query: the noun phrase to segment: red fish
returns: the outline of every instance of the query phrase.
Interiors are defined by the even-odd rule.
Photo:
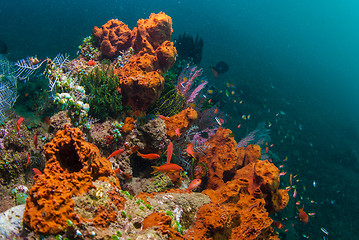
[[[49,126],[50,124],[50,119],[47,115],[44,119],[45,124]]]
[[[212,67],[211,66],[211,70],[213,74],[217,79],[218,77],[218,72]]]
[[[267,154],[269,151],[269,147],[265,147],[267,148],[265,150]]]
[[[274,221],[272,224],[272,226],[277,227],[275,228],[282,229],[283,228],[283,224],[278,221]]]
[[[125,151],[124,149],[120,149],[115,151],[107,158],[107,160],[110,159],[110,158],[118,155]]]
[[[138,152],[137,151],[137,155],[145,159],[155,160],[160,158],[161,156],[158,154],[154,153],[146,154],[142,154]]]
[[[166,117],[162,115],[158,115],[159,118],[163,120],[167,119],[166,118]]]
[[[34,174],[36,175],[34,176],[38,175],[42,175],[41,171],[39,169],[35,168],[32,169]]]
[[[309,219],[309,217],[307,213],[305,213],[303,209],[304,209],[304,205],[302,209],[298,209],[299,213],[299,217],[302,222],[306,224],[308,223]]]
[[[167,149],[167,164],[171,164],[170,163],[172,157],[173,151],[173,144],[174,143],[170,142]]]
[[[37,149],[38,143],[38,136],[36,133],[33,138],[33,142],[34,142],[35,149]]]
[[[116,175],[122,173],[125,178],[127,179],[131,179],[133,177],[129,174],[127,174],[122,171],[118,168],[116,169],[114,169],[114,171]]]
[[[89,62],[88,60],[86,64],[89,66],[95,66],[96,64],[93,60],[89,60]]]
[[[201,183],[201,179],[194,179],[189,185],[187,189],[188,190],[190,191],[197,188]]]
[[[151,167],[155,170],[151,173],[153,174],[157,172],[167,173],[174,172],[182,172],[183,170],[184,169],[180,166],[176,164],[171,163],[167,164],[168,163],[164,164],[158,167],[157,166],[153,166]]]
[[[176,131],[175,132],[176,136],[180,137],[181,133],[179,128],[178,128],[174,130]]]
[[[29,165],[30,161],[30,153],[28,153],[26,165],[26,167]]]
[[[20,126],[22,123],[24,119],[23,117],[20,117],[17,122],[16,129],[17,127],[17,131],[20,131]]]
[[[187,153],[188,154],[194,158],[195,158],[194,153],[193,147],[192,144],[188,144],[187,147],[186,151]]]

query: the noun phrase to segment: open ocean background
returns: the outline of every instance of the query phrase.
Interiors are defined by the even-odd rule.
[[[296,174],[298,195],[283,212],[273,217],[283,221],[289,231],[280,233],[281,239],[359,239],[358,201],[359,155],[359,32],[359,1],[309,1],[228,0],[128,1],[95,1],[91,0],[73,1],[56,1],[15,0],[0,2],[0,39],[8,45],[8,59],[13,61],[35,55],[42,59],[66,52],[74,59],[83,38],[91,34],[94,26],[100,27],[110,19],[117,18],[127,24],[132,30],[139,18],[148,18],[150,14],[162,11],[173,18],[173,39],[185,32],[202,37],[204,41],[203,57],[200,65],[210,81],[222,89],[226,88],[226,82],[234,84],[243,104],[234,108],[234,104],[228,103],[223,109],[236,124],[229,127],[235,132],[237,142],[249,131],[253,130],[260,121],[271,122],[272,151],[279,157],[275,165],[284,165],[283,170],[288,172],[281,179],[284,187],[288,186],[289,173]],[[215,79],[209,68],[220,61],[227,62],[231,70]],[[306,225],[299,221],[295,203],[299,199],[307,213],[315,213]],[[251,114],[251,119],[245,121],[240,117]],[[325,228],[330,234],[325,234],[320,228]],[[241,122],[241,129],[236,127]]]

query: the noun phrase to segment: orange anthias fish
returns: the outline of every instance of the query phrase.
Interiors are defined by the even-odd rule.
[[[277,227],[275,228],[282,229],[283,228],[283,224],[282,223],[278,221],[274,221],[272,224],[272,226]]]
[[[30,153],[28,153],[27,158],[26,166],[27,168],[30,162]]]
[[[125,151],[124,149],[120,149],[115,151],[106,159],[110,159],[110,158],[118,155]]]
[[[36,175],[34,176],[38,175],[42,175],[41,171],[39,169],[35,168],[32,169],[34,174]]]
[[[49,126],[50,124],[50,119],[47,115],[44,119],[44,123]]]
[[[180,137],[181,133],[179,128],[178,128],[174,130],[176,131],[175,132],[176,136]]]
[[[194,153],[193,147],[192,144],[188,144],[186,150],[187,154],[188,154],[194,158],[195,158]]]
[[[166,120],[166,117],[162,115],[158,115],[159,118],[163,120]]]
[[[129,174],[127,174],[122,171],[118,168],[116,169],[114,169],[115,174],[118,175],[116,174],[121,174],[128,180],[132,178],[133,177]]]
[[[95,66],[96,64],[93,60],[89,60],[89,62],[88,60],[86,64],[89,66]]]
[[[23,117],[20,117],[18,120],[16,125],[17,131],[20,131],[20,126],[24,119]]]
[[[183,170],[184,169],[180,166],[176,164],[171,163],[169,163],[164,164],[158,167],[157,166],[153,166],[151,167],[155,170],[151,173],[153,174],[157,172],[167,173],[174,172],[182,172]]]
[[[33,142],[34,142],[35,149],[37,149],[38,143],[38,134],[35,134],[33,138]]]
[[[187,189],[187,190],[192,191],[192,190],[197,188],[201,183],[201,179],[194,179],[189,185]]]
[[[145,159],[154,160],[159,159],[161,156],[158,154],[154,153],[146,154],[142,154],[138,152],[137,151],[137,155]]]
[[[172,157],[173,151],[173,144],[174,143],[170,142],[167,149],[167,164],[171,164],[170,163]]]
[[[302,222],[306,224],[308,223],[309,219],[309,217],[307,213],[305,213],[303,209],[304,209],[304,205],[302,209],[298,209],[299,213],[299,217]]]

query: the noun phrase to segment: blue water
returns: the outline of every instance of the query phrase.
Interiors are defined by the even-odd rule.
[[[52,58],[59,52],[68,52],[73,58],[83,38],[91,34],[94,26],[101,26],[113,17],[127,23],[132,30],[139,18],[147,18],[153,12],[163,11],[173,18],[174,39],[185,31],[194,35],[198,33],[204,40],[203,58],[201,64],[210,80],[225,90],[225,82],[233,83],[245,103],[234,110],[232,103],[224,108],[229,116],[242,125],[240,129],[232,126],[239,140],[246,131],[253,130],[259,121],[271,121],[272,128],[273,151],[282,159],[288,156],[288,161],[275,164],[284,164],[285,171],[298,175],[298,195],[278,217],[288,219],[288,233],[281,232],[281,239],[324,239],[354,239],[359,237],[355,227],[359,226],[359,221],[355,216],[359,211],[357,203],[359,199],[356,185],[359,174],[359,133],[358,125],[359,82],[359,34],[357,29],[359,1],[257,1],[223,0],[191,1],[187,0],[169,1],[108,1],[104,4],[99,1],[52,1],[19,0],[2,2],[0,6],[0,39],[8,45],[8,59],[13,60],[35,55],[42,59],[48,56]],[[306,211],[315,213],[306,226],[296,219],[297,211],[294,203],[301,197]],[[215,80],[208,68],[223,60],[229,64],[230,70]],[[252,119],[243,121],[240,116],[250,114]],[[329,236],[320,231],[321,226],[328,230]]]

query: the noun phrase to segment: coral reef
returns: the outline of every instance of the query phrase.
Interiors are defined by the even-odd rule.
[[[286,190],[278,190],[279,182],[279,173],[277,168],[272,164],[267,161],[256,160],[258,161],[248,165],[237,171],[233,180],[227,182],[216,189],[205,189],[202,193],[208,195],[211,199],[211,203],[200,208],[197,214],[197,219],[193,226],[184,236],[189,239],[204,239],[201,237],[206,236],[210,239],[212,238],[233,239],[278,239],[271,227],[273,220],[269,217],[269,213],[282,210],[288,202],[288,195]],[[255,191],[251,190],[255,188]]]
[[[158,99],[164,87],[164,74],[175,62],[177,52],[173,45],[173,43],[169,41],[172,33],[172,22],[171,18],[163,13],[153,14],[147,20],[141,19],[137,22],[137,27],[133,30],[134,38],[133,46],[135,54],[123,68],[117,70],[120,81],[120,86],[123,97],[124,104],[131,106],[134,109],[145,110]]]
[[[264,122],[237,144],[231,130],[222,127],[230,119],[220,110],[219,95],[214,94],[212,89],[205,88],[207,82],[200,69],[187,63],[179,63],[173,70],[168,71],[175,62],[177,52],[171,41],[172,19],[162,12],[140,20],[132,31],[120,20],[110,20],[100,28],[94,27],[92,36],[84,39],[76,59],[68,60],[69,54],[59,54],[53,60],[47,59],[40,61],[33,57],[18,62],[18,79],[27,79],[46,62],[45,73],[54,102],[62,109],[43,124],[36,124],[16,115],[7,122],[0,125],[0,197],[7,196],[5,205],[0,205],[0,211],[20,204],[18,209],[0,215],[0,235],[39,239],[200,239],[279,239],[272,226],[273,221],[269,216],[284,209],[289,201],[288,189],[279,189],[281,175],[275,165],[266,160],[264,146],[268,147],[269,131]],[[192,59],[199,62],[202,43],[198,38],[195,43],[201,48]],[[17,210],[23,211],[23,228]],[[2,227],[3,222],[10,227]]]
[[[92,95],[88,102],[91,107],[89,110],[90,115],[103,121],[109,117],[114,118],[121,116],[122,112],[122,108],[121,95],[117,92],[118,82],[118,78],[114,74],[112,69],[108,69],[104,71],[100,70],[99,68],[95,68],[94,70],[80,78],[81,83],[84,87],[87,94]]]
[[[92,181],[101,180],[110,182],[110,178],[113,174],[111,163],[102,158],[96,146],[84,141],[81,130],[65,126],[65,130],[59,130],[53,140],[45,145],[45,154],[47,161],[45,169],[43,174],[35,176],[35,181],[33,186],[30,190],[26,205],[26,210],[24,216],[24,223],[36,232],[47,234],[55,234],[63,232],[66,227],[66,221],[70,220],[75,223],[79,223],[80,219],[74,210],[75,201],[71,197],[80,195],[95,187]],[[114,177],[112,179],[112,184],[118,185]]]
[[[93,30],[93,37],[96,42],[100,47],[101,52],[104,57],[111,58],[118,56],[119,52],[127,49],[131,46],[132,36],[131,30],[129,29],[127,25],[120,21],[116,19],[112,19],[105,24],[100,28],[95,26]]]
[[[241,166],[243,161],[239,157],[242,155],[239,150],[238,152],[236,147],[237,145],[233,137],[230,138],[231,130],[222,128],[220,127],[215,134],[207,142],[210,146],[205,155],[200,156],[198,160],[198,164],[203,162],[207,167],[209,172],[208,173],[207,188],[212,189],[216,189],[223,185],[227,181],[232,179],[236,171]],[[195,173],[195,178],[200,178],[203,176],[203,172],[199,171]]]
[[[176,130],[178,131],[180,135],[188,130],[196,119],[197,119],[197,112],[192,108],[190,107],[186,109],[175,115],[174,116],[165,118],[165,122],[167,130],[167,135],[172,139],[178,137],[179,137],[177,132],[176,134]]]
[[[278,189],[280,180],[279,170],[270,162],[260,160],[260,146],[248,146],[246,149],[242,148],[236,148],[237,144],[231,136],[230,138],[231,131],[227,129],[219,128],[214,136],[212,136],[208,142],[211,147],[206,151],[206,155],[199,157],[199,163],[204,163],[208,168],[208,178],[204,177],[203,170],[197,170],[195,173],[196,178],[205,178],[207,185],[206,189],[202,193],[208,195],[211,199],[211,203],[205,205],[199,209],[197,219],[193,226],[185,235],[185,239],[203,239],[203,235],[208,239],[260,239],[264,238],[269,239],[278,239],[271,226],[273,221],[268,214],[282,210],[287,205],[289,198],[287,191]],[[247,165],[242,167],[245,158],[251,159]]]

